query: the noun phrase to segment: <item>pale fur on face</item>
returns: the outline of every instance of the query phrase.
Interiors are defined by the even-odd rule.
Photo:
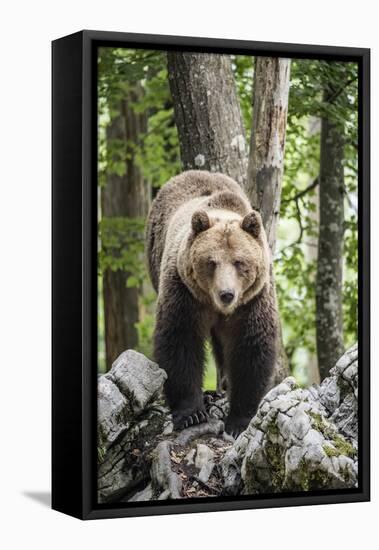
[[[208,229],[202,230],[195,236],[190,248],[190,264],[191,268],[187,273],[192,279],[192,290],[197,287],[203,295],[208,296],[214,309],[225,315],[229,315],[235,311],[238,306],[247,302],[262,289],[264,285],[269,279],[269,260],[267,240],[262,226],[258,236],[254,237],[242,228],[242,217],[235,213],[224,210],[212,210],[207,213],[209,224]],[[226,304],[220,299],[223,292],[229,292],[233,294],[233,298],[230,303]],[[261,224],[260,218],[258,214],[259,223]]]

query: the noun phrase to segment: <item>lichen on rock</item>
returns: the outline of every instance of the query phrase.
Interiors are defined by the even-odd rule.
[[[357,440],[357,382],[358,354],[356,345],[348,351],[330,372],[330,376],[320,385],[305,389],[297,388],[295,380],[289,377],[267,394],[263,400],[256,415],[245,432],[239,437],[245,440],[241,469],[245,493],[253,493],[324,489],[356,488],[358,471]]]

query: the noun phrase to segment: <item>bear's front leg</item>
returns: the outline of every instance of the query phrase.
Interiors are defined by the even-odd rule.
[[[165,370],[168,376],[165,385],[165,392],[167,400],[172,412],[174,429],[183,429],[207,421],[207,415],[205,410],[202,389],[202,385],[204,358],[204,333],[200,307],[177,275],[168,277],[169,284],[163,286],[165,291],[160,294],[158,302],[154,340],[155,359],[161,368]]]
[[[263,318],[258,315],[256,309],[252,308],[247,316],[243,316],[238,323],[231,340],[227,343],[228,353],[229,389],[230,411],[225,424],[225,430],[235,438],[246,429],[251,419],[255,414],[259,404],[268,389],[275,368],[277,343],[276,314],[269,306],[264,312]]]

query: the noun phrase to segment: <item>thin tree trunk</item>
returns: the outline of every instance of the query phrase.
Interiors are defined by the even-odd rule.
[[[307,385],[318,384],[320,383],[320,375],[318,367],[317,353],[309,350],[306,351],[307,377]],[[317,259],[318,237],[313,231],[309,232],[306,229],[306,241],[304,244],[304,255],[307,262],[317,264]],[[318,227],[319,217],[319,177],[310,181],[308,187],[314,185],[314,195],[308,198],[314,207],[307,212],[307,215],[312,222],[312,226]],[[319,135],[321,127],[321,121],[319,117],[311,117],[308,129],[310,136]]]
[[[276,231],[279,218],[284,156],[287,118],[290,68],[290,60],[281,58],[257,57],[255,65],[253,100],[253,116],[247,186],[247,192],[253,207],[260,211],[267,235],[271,252],[274,255],[276,240]]]
[[[246,190],[253,207],[261,213],[272,256],[274,256],[276,241],[277,228],[279,217],[285,144],[287,117],[290,68],[290,60],[282,58],[257,57],[255,64],[253,95],[253,115],[247,183]],[[280,326],[279,337],[279,358],[275,378],[276,384],[289,374],[288,362],[285,351]]]
[[[318,384],[320,383],[320,374],[318,366],[317,353],[312,351],[307,350],[307,372],[308,376],[307,385]],[[317,261],[318,238],[316,236],[307,234],[307,243],[305,243],[305,249],[304,254],[307,262],[312,263]],[[315,208],[315,210],[308,211],[308,217],[318,225],[319,215],[319,189],[317,185],[315,188],[315,195],[310,199]]]
[[[343,245],[344,231],[344,171],[343,167],[344,151],[344,124],[338,124],[326,115],[322,119],[321,128],[319,203],[319,223],[318,256],[316,288],[316,315],[317,349],[318,362],[321,380],[325,378],[336,361],[344,352],[343,331],[342,298]],[[327,102],[334,90],[328,89],[324,91],[324,101]]]
[[[233,178],[242,186],[246,183],[247,155],[245,132],[243,125],[240,108],[235,86],[230,57],[226,55],[168,52],[168,66],[169,82],[174,104],[175,118],[179,134],[181,157],[184,169],[202,169],[214,172],[219,171]]]
[[[107,218],[116,217],[124,217],[133,218],[146,216],[150,202],[150,189],[135,161],[134,152],[130,145],[137,143],[140,137],[146,130],[146,117],[144,113],[136,114],[130,106],[127,100],[122,100],[118,105],[119,115],[112,120],[107,131],[107,141],[117,140],[117,143],[124,143],[126,158],[126,171],[125,175],[110,174],[101,195],[102,216]],[[126,349],[135,347],[139,341],[135,324],[139,319],[139,289],[126,287],[128,273],[121,270],[113,271],[107,268],[103,275],[104,318],[105,330],[106,366],[108,370],[111,366],[113,361]],[[132,101],[138,98],[131,96],[128,100]]]

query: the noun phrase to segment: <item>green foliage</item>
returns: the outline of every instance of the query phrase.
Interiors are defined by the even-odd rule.
[[[344,248],[345,256],[343,297],[345,346],[357,340],[357,219],[354,207],[357,190],[357,65],[352,63],[342,63],[313,60],[292,60],[284,174],[277,251],[275,258],[276,283],[286,351],[290,360],[290,365],[295,374],[301,366],[301,354],[294,353],[301,348],[310,356],[315,353],[315,280],[317,261],[317,240],[318,226],[317,203],[317,181],[320,159],[320,117],[327,116],[340,127],[345,136],[345,158],[346,226]]]
[[[346,345],[350,346],[357,341],[358,311],[358,294],[357,277],[358,253],[357,214],[354,211],[345,222],[345,237],[344,244],[345,266],[345,272],[343,292],[343,301],[344,325]]]
[[[153,334],[155,322],[155,313],[156,293],[147,285],[145,280],[145,287],[140,299],[141,303],[141,313],[139,322],[136,323],[136,327],[138,335],[138,341],[137,350],[153,360]]]
[[[154,315],[150,314],[146,314],[140,321],[136,323],[136,326],[138,334],[138,343],[137,350],[145,355],[151,359],[153,358],[152,344],[155,319]]]
[[[99,168],[100,184],[104,185],[108,174],[124,175],[126,169],[127,149],[132,149],[135,162],[140,168],[145,178],[154,187],[159,187],[180,171],[180,157],[177,131],[174,119],[173,106],[168,81],[165,52],[116,48],[100,48],[98,66],[99,126]],[[121,109],[121,101],[127,101],[129,106],[137,113],[147,115],[147,127],[145,132],[141,133],[138,143],[128,143],[106,136],[106,130],[111,120],[120,115]]]
[[[203,382],[203,386],[204,390],[215,390],[217,385],[217,371],[215,362],[210,344],[207,341],[205,348],[205,369]]]
[[[180,171],[179,145],[167,75],[165,52],[117,48],[100,48],[98,58],[98,137],[98,168],[100,189],[105,186],[109,178],[115,175],[119,177],[127,176],[127,163],[132,159],[134,164],[139,167],[146,181],[153,187],[159,187],[172,176]],[[145,220],[137,218],[117,217],[108,218],[101,216],[99,227],[99,271],[101,275],[106,269],[125,271],[127,275],[126,281],[127,287],[135,287],[139,288],[140,318],[136,326],[138,337],[137,349],[150,357],[152,356],[152,337],[154,322],[154,308],[155,296],[147,282],[147,278],[144,251],[144,226]],[[123,101],[136,113],[146,117],[146,129],[142,129],[137,142],[112,136],[109,131],[110,123],[123,116]],[[104,322],[103,313],[99,320],[99,362],[104,366]],[[102,296],[99,296],[99,308],[103,309]]]
[[[252,116],[252,96],[253,86],[254,64],[254,58],[249,56],[237,55],[232,57],[232,64],[233,72],[235,77],[236,87],[241,109],[241,112],[245,128],[247,140],[250,139]]]
[[[122,270],[128,273],[127,284],[128,287],[136,287],[141,286],[147,275],[144,261],[142,259],[144,256],[144,228],[145,220],[138,218],[114,217],[112,218],[103,218],[99,224],[99,235],[102,245],[99,254],[99,267],[101,272],[109,268],[113,271]]]

